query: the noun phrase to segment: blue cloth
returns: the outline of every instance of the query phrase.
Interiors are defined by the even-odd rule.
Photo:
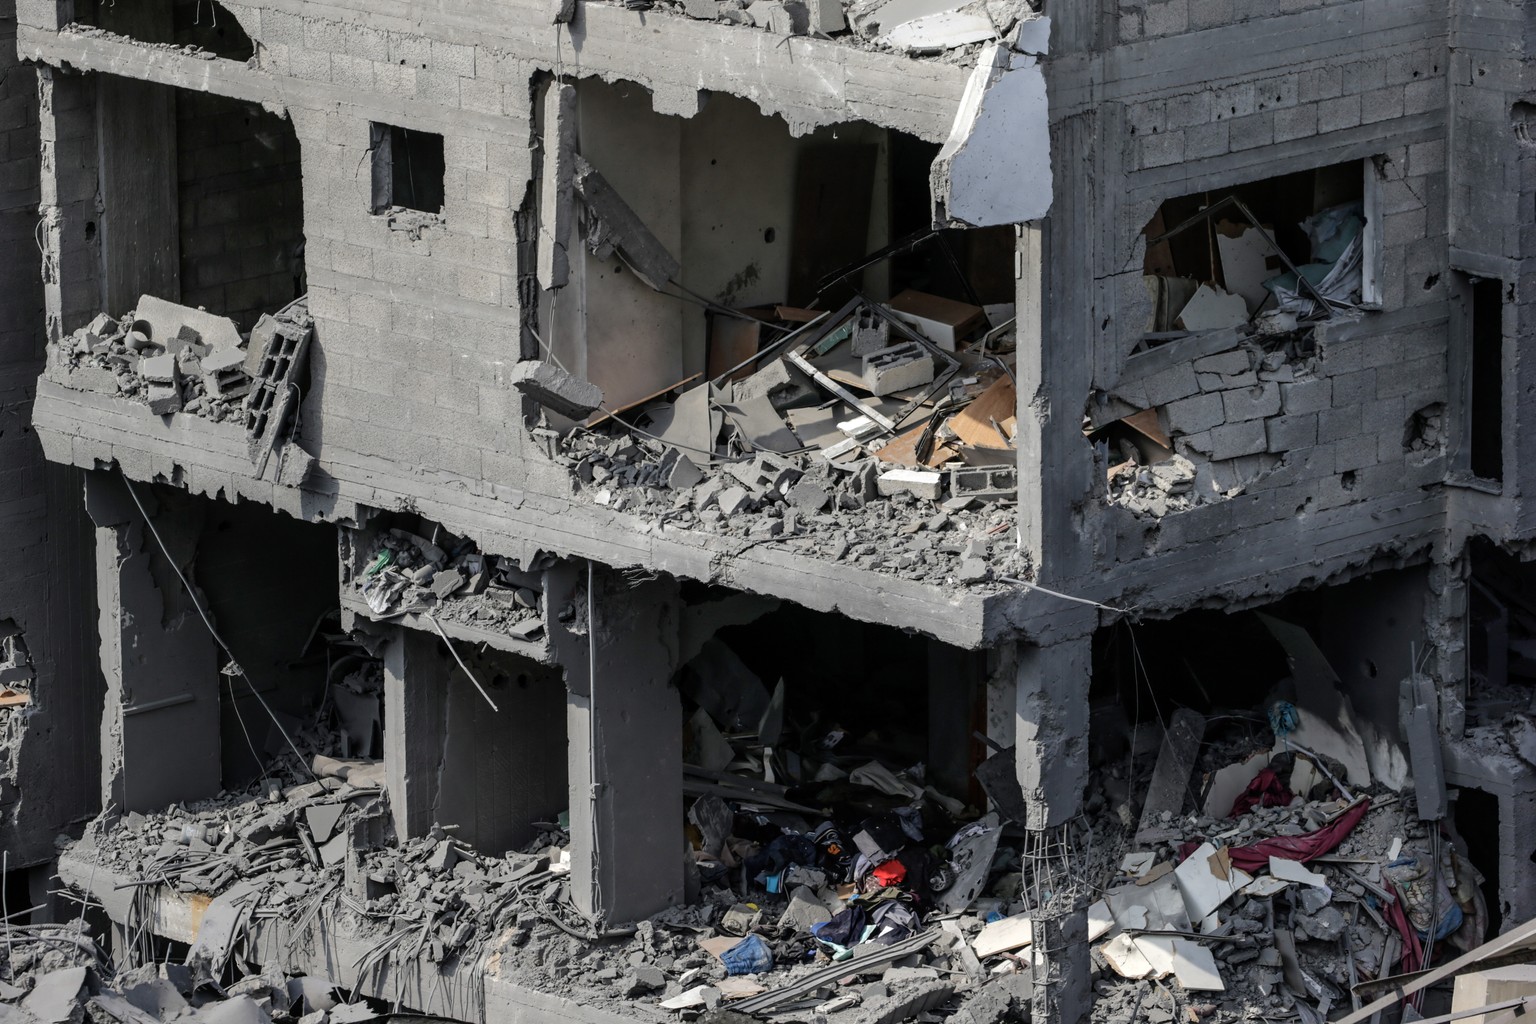
[[[772,970],[774,964],[771,950],[766,942],[757,934],[749,934],[739,943],[727,950],[721,957],[729,975],[733,976],[763,973]]]

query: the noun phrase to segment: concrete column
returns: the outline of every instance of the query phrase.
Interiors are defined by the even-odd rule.
[[[1526,790],[1500,796],[1499,817],[1499,897],[1502,904],[1503,928],[1507,930],[1536,916],[1536,830],[1536,792]]]
[[[1081,811],[1088,777],[1088,698],[1091,670],[1091,634],[1084,634],[1044,646],[1018,645],[1016,738],[1019,781],[1024,794],[1032,848],[1048,852],[1059,848],[1057,841]],[[1092,1005],[1085,911],[1082,901],[1064,897],[1058,904],[1042,908],[1031,918],[1036,937],[1032,959],[1034,978],[1032,1009],[1034,1019],[1070,1024],[1086,1021]]]
[[[564,567],[552,575],[545,592],[561,621],[552,637],[566,676],[573,901],[601,927],[641,919],[684,900],[681,705],[670,681],[677,667],[680,608],[676,582],[665,578],[630,587],[619,573],[600,567],[590,574],[578,567]]]
[[[395,633],[382,649],[385,685],[383,745],[389,804],[396,833],[401,839],[424,835],[434,822],[433,799],[437,767],[443,751],[442,708],[438,691],[415,673],[408,673],[408,651],[412,630],[396,626]]]
[[[151,486],[135,483],[134,489],[171,555],[169,561],[152,534],[120,475],[96,471],[86,477],[86,509],[95,526],[101,668],[107,686],[102,725],[101,799],[122,811],[157,811],[172,803],[212,797],[221,789],[219,658],[216,645],[175,570],[191,579],[200,523],[197,505],[180,494],[169,495],[176,507],[163,506]]]
[[[1058,828],[1080,812],[1088,777],[1088,695],[1091,667],[1091,636],[1086,635],[1045,646],[1018,645],[1016,738],[1019,780],[1029,812],[1028,829]]]

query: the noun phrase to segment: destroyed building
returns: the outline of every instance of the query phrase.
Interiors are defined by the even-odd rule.
[[[1,1020],[149,1024],[191,1011],[212,1021],[350,1024],[401,1011],[478,1024],[537,1020],[1112,1021],[1361,1020],[1406,998],[1417,1013],[1531,1005],[1536,980],[1505,961],[1536,933],[1536,526],[1524,497],[1528,292],[1536,19],[1516,0],[562,0],[443,4],[286,0],[0,0],[0,536]]]

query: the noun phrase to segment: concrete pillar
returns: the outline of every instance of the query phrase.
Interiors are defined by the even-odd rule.
[[[680,605],[676,582],[662,577],[633,587],[611,569],[564,566],[552,573],[545,592],[559,622],[551,635],[566,677],[573,902],[601,927],[642,919],[684,900],[684,882],[681,705],[671,679],[677,668]]]
[[[442,707],[437,690],[417,673],[408,673],[407,659],[412,631],[402,626],[397,628],[383,647],[384,687],[384,713],[383,746],[389,803],[397,836],[402,839],[424,835],[434,823],[433,804],[437,766],[443,750]]]
[[[1026,828],[1033,832],[1029,846],[1048,857],[1061,848],[1059,840],[1081,811],[1088,777],[1089,688],[1091,672],[1091,634],[1086,633],[1045,646],[1018,645],[1016,738],[1019,778],[1027,809]],[[1034,930],[1032,1011],[1036,1020],[1073,1024],[1087,1020],[1092,1003],[1084,900],[1070,898],[1071,885],[1057,887],[1058,901],[1031,917]],[[1065,871],[1068,865],[1056,864],[1055,869]]]
[[[95,526],[101,669],[107,686],[102,725],[101,799],[122,811],[160,810],[172,803],[214,796],[221,789],[219,655],[211,635],[177,575],[177,569],[190,580],[200,527],[199,505],[176,492],[163,499],[147,484],[132,485],[171,556],[167,560],[119,474],[94,471],[86,477],[86,510]]]
[[[1018,645],[1016,738],[1019,780],[1029,812],[1028,829],[1046,829],[1062,825],[1080,813],[1088,775],[1088,695],[1091,667],[1091,636],[1085,635],[1044,646]]]
[[[1536,916],[1536,830],[1536,792],[1525,790],[1501,795],[1499,802],[1499,893],[1503,916],[1503,929],[1507,930]]]

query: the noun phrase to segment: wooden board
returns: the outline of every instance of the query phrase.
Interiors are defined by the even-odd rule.
[[[878,450],[875,454],[879,460],[897,465],[936,468],[955,458],[958,453],[947,445],[936,444],[928,460],[920,463],[916,457],[916,448],[926,426],[924,422],[900,434]]]
[[[695,373],[685,379],[628,403],[616,409],[605,412],[587,421],[586,426],[594,427],[614,416],[622,414],[668,394],[688,386],[702,377],[702,373]]]
[[[1017,400],[1013,382],[1006,377],[1000,377],[968,406],[949,419],[949,427],[966,444],[982,447],[997,447],[1003,440],[991,422],[994,418],[1011,440],[1015,429]]]

